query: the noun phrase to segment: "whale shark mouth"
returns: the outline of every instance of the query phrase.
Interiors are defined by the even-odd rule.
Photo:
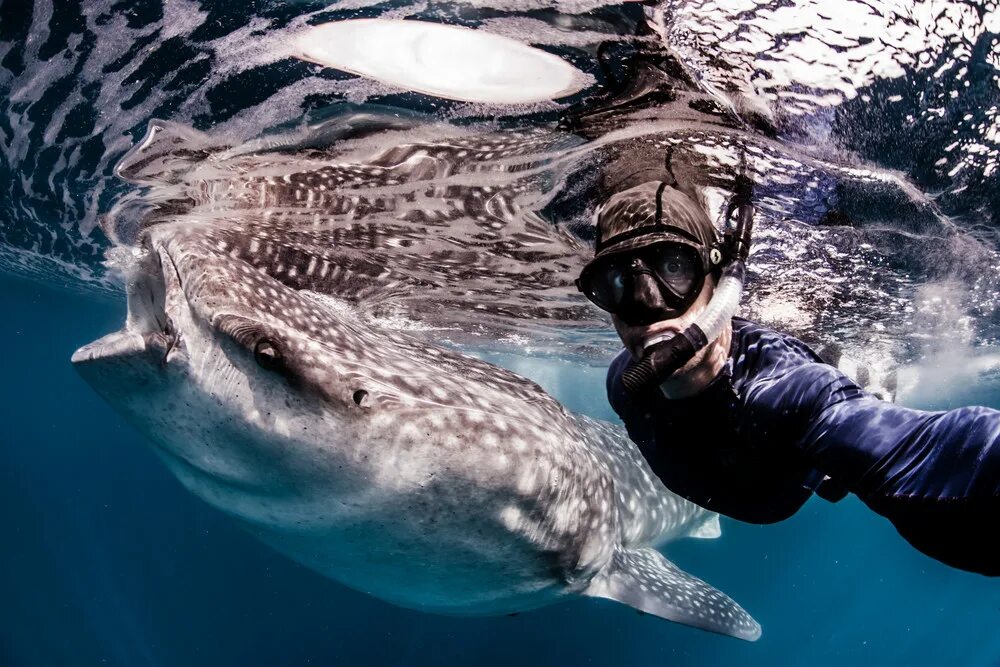
[[[149,355],[154,360],[164,364],[180,351],[180,335],[168,313],[168,302],[184,297],[180,275],[168,253],[162,248],[154,249],[148,246],[119,264],[125,276],[127,307],[126,322],[122,329],[108,334],[76,350],[71,358],[72,363],[78,365],[101,360]]]

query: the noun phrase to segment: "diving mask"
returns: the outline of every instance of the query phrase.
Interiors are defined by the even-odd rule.
[[[601,255],[593,260],[584,268],[576,282],[578,289],[598,307],[617,316],[629,324],[640,325],[680,317],[696,300],[704,284],[705,277],[712,268],[709,257],[691,245],[669,241],[658,241],[626,251]],[[659,294],[651,294],[649,286],[654,286]]]

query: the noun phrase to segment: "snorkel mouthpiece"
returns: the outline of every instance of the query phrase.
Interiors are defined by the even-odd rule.
[[[643,358],[633,363],[623,372],[622,379],[623,386],[629,395],[638,396],[655,389],[667,378],[686,364],[703,347],[709,342],[700,328],[694,323],[684,331],[669,338],[654,343],[645,348]]]

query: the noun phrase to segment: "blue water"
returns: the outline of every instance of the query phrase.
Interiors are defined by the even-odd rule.
[[[909,548],[887,523],[850,498],[832,506],[816,498],[792,519],[770,527],[750,526],[724,519],[721,540],[684,540],[669,547],[669,557],[740,601],[763,624],[763,638],[751,644],[664,622],[612,603],[581,599],[512,617],[476,619],[438,617],[401,609],[333,583],[272,552],[182,489],[134,432],[76,376],[67,359],[76,347],[119,325],[125,304],[9,277],[0,278],[0,349],[4,350],[4,381],[0,386],[0,520],[5,536],[0,554],[0,664],[12,667],[44,665],[439,665],[443,664],[732,665],[1000,665],[1000,583],[940,565]],[[581,371],[562,380],[562,398],[574,407],[600,409],[600,372]],[[538,378],[552,387],[556,374],[541,367]],[[1000,408],[1000,391],[988,402]]]

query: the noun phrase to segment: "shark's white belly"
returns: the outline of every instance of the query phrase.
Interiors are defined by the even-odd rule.
[[[432,423],[404,414],[406,428],[381,430],[377,421],[365,432],[344,433],[337,441],[312,442],[305,436],[283,457],[276,454],[272,433],[295,434],[308,424],[315,429],[316,415],[283,414],[280,423],[259,424],[265,416],[243,414],[237,420],[205,403],[205,394],[189,384],[173,384],[155,404],[192,405],[201,401],[200,420],[186,419],[186,411],[158,409],[150,415],[148,431],[166,465],[189,490],[219,509],[238,518],[251,532],[280,552],[344,584],[401,605],[458,614],[501,613],[540,605],[587,584],[587,577],[606,563],[620,534],[618,509],[611,492],[612,480],[579,439],[554,440],[550,432],[531,439],[511,426],[507,438],[456,432],[448,422]],[[220,450],[243,453],[220,460],[211,453]]]
[[[496,614],[539,606],[580,588],[609,559],[618,534],[619,513],[609,494],[594,504],[571,489],[595,488],[594,498],[601,497],[601,484],[587,478],[594,470],[582,469],[575,479],[567,479],[570,460],[555,461],[548,457],[508,458],[501,476],[471,460],[437,456],[438,466],[428,467],[432,451],[409,451],[422,465],[410,465],[394,456],[370,455],[349,473],[354,482],[348,489],[334,476],[326,486],[313,479],[282,481],[283,492],[227,482],[161,450],[167,465],[189,489],[218,508],[239,518],[252,533],[275,549],[332,579],[399,605],[455,614]],[[499,451],[488,466],[499,466]]]
[[[593,576],[608,563],[616,546],[646,546],[698,530],[709,514],[669,493],[649,471],[635,447],[610,426],[558,411],[539,417],[529,402],[520,408],[524,415],[491,412],[488,400],[477,409],[431,409],[419,404],[380,411],[379,404],[363,420],[331,422],[323,413],[287,402],[281,391],[269,393],[219,355],[204,359],[199,377],[164,383],[124,397],[122,406],[158,445],[156,451],[187,489],[242,522],[252,533],[286,555],[333,579],[399,605],[457,614],[495,614],[538,606],[586,587]]]

